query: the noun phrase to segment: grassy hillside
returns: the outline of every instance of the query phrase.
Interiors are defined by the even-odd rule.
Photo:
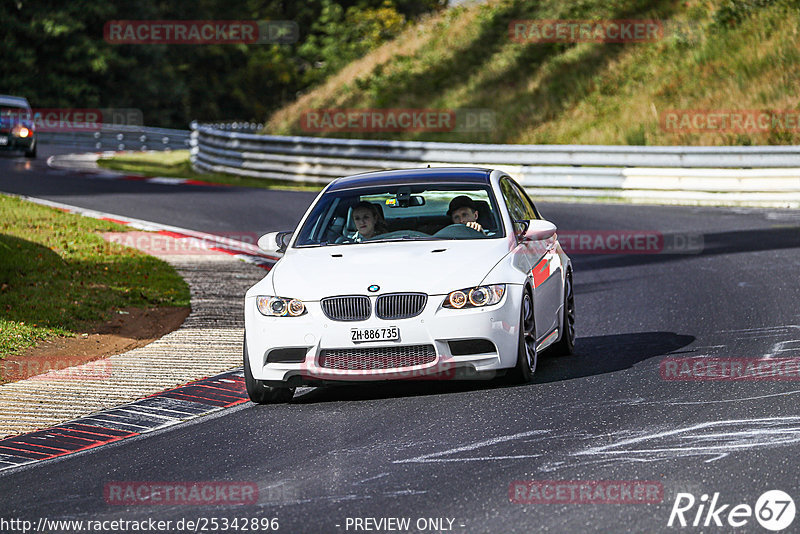
[[[426,19],[387,44],[347,66],[322,85],[270,117],[264,133],[473,142],[686,145],[800,144],[800,125],[770,126],[768,132],[715,132],[666,131],[658,119],[666,110],[799,110],[800,75],[800,2],[794,0],[697,1],[587,0],[576,2],[506,0],[448,10]],[[345,133],[310,134],[301,128],[300,118],[308,109],[391,108],[482,109],[494,112],[495,124],[483,131],[461,132]],[[647,43],[517,43],[509,38],[509,22],[520,19],[568,19],[591,20],[614,19],[656,19],[664,21],[665,37]]]

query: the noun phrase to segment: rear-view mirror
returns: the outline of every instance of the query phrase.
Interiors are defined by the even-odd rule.
[[[386,204],[389,208],[410,207],[415,207],[424,206],[426,202],[424,197],[420,195],[412,195],[401,198],[398,194],[398,197],[394,199],[389,199]]]

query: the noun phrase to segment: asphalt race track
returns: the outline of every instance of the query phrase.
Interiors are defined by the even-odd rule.
[[[249,402],[191,422],[81,453],[0,472],[0,517],[7,519],[146,520],[277,518],[281,533],[391,532],[392,523],[355,522],[359,519],[410,518],[410,532],[767,532],[752,515],[740,529],[727,524],[730,509],[741,503],[754,508],[763,492],[777,489],[800,498],[797,461],[800,456],[800,381],[794,380],[668,380],[663,377],[664,358],[800,358],[800,212],[774,209],[666,207],[539,202],[537,207],[564,232],[575,230],[659,231],[677,248],[686,236],[702,237],[702,251],[652,254],[573,254],[578,321],[577,355],[569,357],[541,357],[534,381],[530,385],[509,387],[495,381],[398,383],[308,390],[287,405],[257,406]],[[20,157],[0,156],[0,190],[207,232],[231,234],[293,229],[314,193],[158,184],[94,178],[46,168],[45,159],[54,149],[40,146],[40,158],[31,163]],[[256,484],[259,493],[255,505],[116,505],[105,502],[104,487],[119,481],[224,481]],[[512,503],[508,491],[513,481],[653,481],[661,485],[660,503],[559,503]],[[667,527],[678,493],[691,493],[698,501],[684,516],[694,522],[703,494],[728,507],[716,517],[699,516],[708,526]],[[786,531],[800,530],[800,517]]]

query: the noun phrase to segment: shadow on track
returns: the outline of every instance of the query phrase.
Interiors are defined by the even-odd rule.
[[[533,383],[521,386],[510,386],[504,383],[501,378],[469,381],[389,381],[382,383],[367,383],[316,388],[307,393],[295,396],[291,403],[296,404],[375,400],[432,395],[453,394],[484,390],[488,391],[499,390],[509,387],[524,387],[535,388],[537,384],[542,384],[621,371],[643,361],[670,353],[691,344],[696,337],[668,332],[643,332],[578,338],[575,355],[563,357],[553,357],[545,352],[540,357]]]
[[[612,268],[639,266],[693,259],[697,257],[703,257],[743,253],[800,248],[800,227],[793,226],[789,227],[766,228],[709,233],[703,234],[703,250],[697,254],[618,254],[612,255],[602,254],[571,254],[576,270],[585,271]]]
[[[694,336],[669,332],[644,332],[640,333],[618,334],[600,336],[580,337],[576,340],[576,354],[570,356],[541,358],[534,379],[534,383],[546,383],[604,374],[628,369],[638,363],[652,358],[665,355],[687,346],[696,340]]]

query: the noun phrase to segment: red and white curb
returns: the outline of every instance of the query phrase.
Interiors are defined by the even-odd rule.
[[[241,344],[243,330],[241,306],[245,289],[263,277],[254,267],[238,262],[235,257],[267,269],[277,258],[262,253],[255,245],[205,233],[97,211],[37,198],[13,195],[18,198],[66,212],[122,224],[167,236],[163,241],[192,241],[215,251],[209,254],[167,255],[168,260],[188,283],[192,294],[192,313],[178,329],[147,345],[93,363],[91,368],[102,372],[93,374],[71,367],[0,386],[0,435],[9,435],[0,440],[0,471],[91,449],[116,441],[167,427],[247,402],[241,370]]]
[[[37,198],[18,195],[11,195],[36,203],[68,212],[117,223],[182,241],[187,245],[184,249],[198,248],[232,255],[241,260],[269,270],[282,255],[267,255],[254,244],[213,234],[205,233],[173,226],[101,212]],[[101,179],[141,181],[155,184],[170,185],[189,185],[209,187],[229,187],[225,185],[188,179],[161,177],[153,177],[125,174],[99,168],[97,164],[98,159],[129,152],[105,151],[101,152],[59,155],[50,156],[47,160],[47,166]],[[126,239],[117,237],[109,239],[127,245]]]
[[[240,404],[248,401],[241,370],[234,370],[155,394],[125,405],[95,413],[46,429],[0,439],[0,471],[83,451],[171,426]]]
[[[179,240],[186,240],[187,249],[191,247],[227,254],[247,263],[251,263],[268,270],[280,259],[280,255],[270,255],[261,250],[257,245],[213,234],[158,223],[79,207],[38,198],[4,193],[37,204],[54,208],[64,212],[77,214],[96,219],[108,221]]]
[[[169,177],[151,177],[140,175],[123,173],[109,169],[100,168],[97,163],[98,159],[109,158],[121,154],[127,154],[132,152],[105,151],[105,152],[67,154],[50,156],[47,160],[47,165],[53,169],[66,170],[87,177],[98,179],[114,180],[137,181],[162,185],[184,185],[208,187],[230,187],[230,185],[189,179]]]

